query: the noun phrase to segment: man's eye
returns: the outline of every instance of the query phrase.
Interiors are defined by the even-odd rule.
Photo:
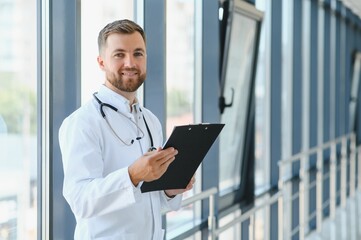
[[[134,56],[139,57],[143,56],[145,55],[141,52],[136,52],[135,51]]]
[[[120,53],[118,53],[114,55],[115,57],[120,58],[124,57],[124,54]]]

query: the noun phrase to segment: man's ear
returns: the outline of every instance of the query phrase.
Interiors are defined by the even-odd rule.
[[[101,56],[100,54],[97,58],[97,61],[99,66],[103,71],[104,69],[104,61],[102,57]]]

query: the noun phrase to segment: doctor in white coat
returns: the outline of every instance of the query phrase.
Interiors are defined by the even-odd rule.
[[[140,26],[129,20],[120,20],[108,24],[100,31],[98,39],[99,52],[98,61],[100,67],[105,73],[105,82],[95,94],[93,99],[73,113],[63,121],[59,131],[59,139],[62,155],[64,174],[63,194],[70,206],[76,218],[77,223],[74,239],[125,240],[160,240],[164,238],[164,232],[161,221],[161,209],[165,207],[175,210],[180,207],[182,193],[191,189],[195,179],[193,178],[185,189],[180,189],[141,193],[140,188],[144,181],[151,181],[161,177],[175,158],[177,150],[173,148],[161,149],[163,143],[161,126],[157,117],[148,110],[140,105],[136,97],[136,92],[146,78],[146,44],[144,31]]]

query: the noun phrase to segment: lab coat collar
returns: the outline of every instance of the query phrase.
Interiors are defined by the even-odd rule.
[[[110,104],[118,109],[118,111],[126,113],[131,113],[129,100],[127,99],[123,96],[115,92],[104,85],[101,85],[101,86],[97,94],[99,98],[103,103],[107,103]],[[132,105],[132,109],[136,109],[136,112],[141,112],[140,107],[138,99],[136,97],[135,101],[137,101]]]

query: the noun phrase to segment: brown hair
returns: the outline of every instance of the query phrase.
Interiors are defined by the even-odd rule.
[[[141,35],[144,41],[144,43],[146,43],[146,39],[144,31],[138,24],[132,21],[127,19],[122,19],[124,20],[117,20],[108,24],[99,32],[98,39],[98,46],[99,54],[104,46],[105,46],[108,36],[114,33],[129,34],[131,34],[135,32],[139,32]]]

